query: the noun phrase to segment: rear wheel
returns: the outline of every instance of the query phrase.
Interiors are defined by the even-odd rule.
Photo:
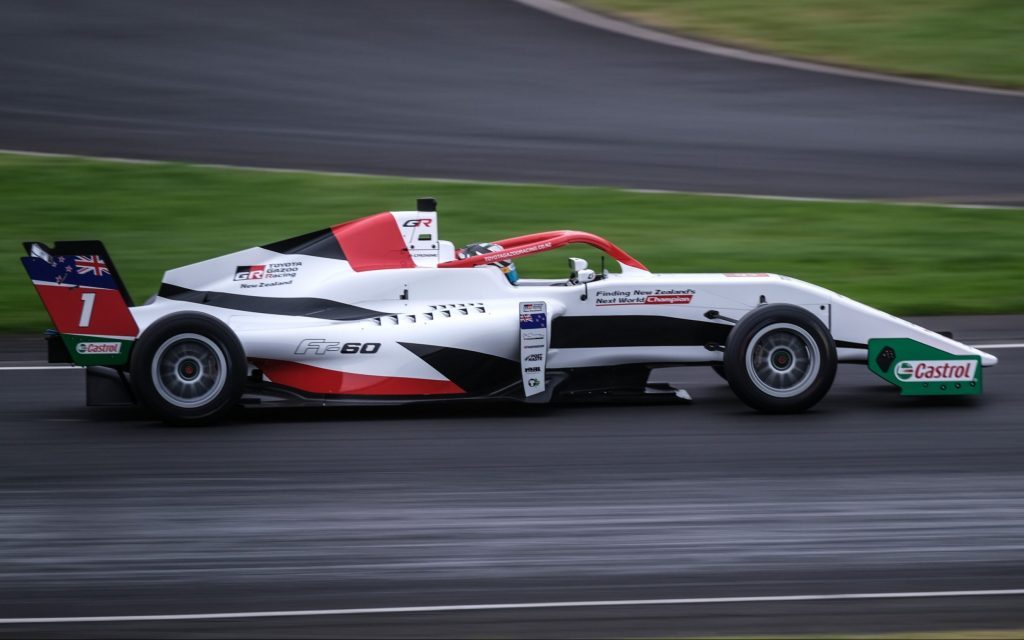
[[[769,413],[793,413],[803,411],[813,406],[827,394],[834,380],[837,362],[834,342],[824,324],[806,309],[792,305],[775,304],[761,306],[744,317],[729,334],[723,362],[725,376],[735,394],[752,408]]]
[[[132,383],[141,401],[163,419],[177,424],[203,424],[221,418],[237,404],[244,386],[246,370],[244,351],[236,336],[225,324],[209,316],[195,313],[182,313],[166,317],[148,328],[139,339],[133,350],[131,366]]]

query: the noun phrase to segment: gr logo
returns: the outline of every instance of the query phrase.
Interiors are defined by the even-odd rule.
[[[254,280],[263,279],[266,274],[266,265],[251,265],[249,266],[240,266],[236,267],[236,271],[233,280],[237,281],[242,280]]]
[[[402,226],[406,228],[419,227],[430,227],[432,220],[429,218],[423,218],[421,219],[410,219],[405,221]]]
[[[376,354],[381,348],[381,343],[360,343],[356,342],[344,343],[322,340],[324,339],[304,339],[297,346],[294,353],[297,355],[304,355],[312,353],[316,355],[325,355],[331,352],[346,354]]]

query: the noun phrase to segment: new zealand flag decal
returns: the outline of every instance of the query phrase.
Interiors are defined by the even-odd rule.
[[[50,261],[35,257],[22,258],[23,263],[26,267],[32,280],[38,282],[98,288],[117,289],[116,284],[108,266],[102,256],[96,255],[67,255],[55,257]]]
[[[523,314],[520,314],[520,329],[542,329],[547,327],[546,317],[546,313],[527,313]]]

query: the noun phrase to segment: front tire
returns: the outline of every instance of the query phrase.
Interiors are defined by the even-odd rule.
[[[223,417],[239,402],[245,382],[246,370],[244,351],[237,337],[223,322],[203,314],[186,312],[165,317],[148,328],[137,341],[131,358],[131,380],[137,395],[143,404],[164,420],[176,424],[206,424]]]
[[[762,305],[744,316],[728,335],[723,364],[725,376],[735,394],[750,407],[765,413],[798,413],[811,408],[827,394],[834,380],[837,364],[835,344],[828,330],[818,318],[801,307],[785,304]]]

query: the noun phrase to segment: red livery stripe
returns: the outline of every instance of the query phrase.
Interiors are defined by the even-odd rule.
[[[58,332],[65,334],[81,334],[99,336],[116,336],[133,337],[138,334],[138,328],[119,290],[84,287],[53,286],[34,283],[37,291]]]
[[[416,266],[409,252],[404,239],[392,214],[385,212],[338,225],[332,227],[332,231],[352,269],[358,272],[383,269],[412,268]]]
[[[464,390],[450,380],[435,380],[371,375],[337,371],[294,362],[268,359],[251,359],[252,363],[259,368],[273,382],[311,393],[318,393],[334,395],[369,395],[392,396],[442,395],[465,394]]]

